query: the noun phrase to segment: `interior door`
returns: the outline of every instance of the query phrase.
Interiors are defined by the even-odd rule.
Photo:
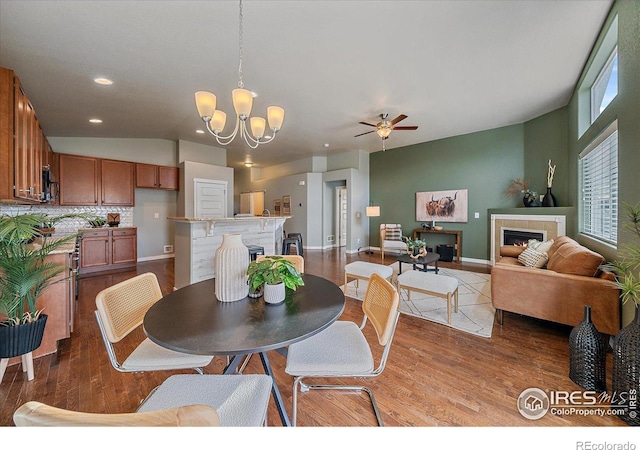
[[[217,218],[226,217],[227,206],[226,202],[227,192],[227,181],[199,179],[194,179],[194,207],[195,217],[200,218]]]

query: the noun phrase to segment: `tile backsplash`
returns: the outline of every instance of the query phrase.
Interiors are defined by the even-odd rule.
[[[85,206],[69,207],[55,206],[33,205],[10,205],[0,204],[0,214],[15,215],[27,213],[44,213],[53,216],[66,214],[91,213],[106,219],[108,213],[120,213],[120,227],[129,227],[133,226],[133,207],[103,207]],[[74,233],[80,228],[86,228],[90,226],[83,220],[78,219],[67,219],[56,224],[56,235]]]

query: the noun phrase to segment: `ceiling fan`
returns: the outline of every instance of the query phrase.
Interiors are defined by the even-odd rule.
[[[419,127],[415,126],[395,126],[395,124],[407,118],[407,115],[401,114],[390,122],[388,119],[388,114],[384,113],[380,115],[381,121],[374,125],[366,122],[358,122],[361,124],[369,126],[376,128],[377,129],[363,133],[359,134],[353,137],[356,137],[371,133],[375,131],[383,140],[387,140],[392,130],[415,130]]]

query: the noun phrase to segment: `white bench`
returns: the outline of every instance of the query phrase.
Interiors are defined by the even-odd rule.
[[[411,270],[398,275],[398,289],[399,295],[401,289],[407,290],[407,299],[410,300],[410,292],[413,291],[442,298],[447,301],[447,323],[451,324],[451,303],[453,297],[454,308],[454,312],[458,313],[458,280],[452,277],[415,270]]]
[[[389,266],[373,263],[362,261],[356,261],[345,265],[345,291],[348,282],[348,278],[356,279],[356,287],[358,287],[358,280],[363,280],[368,281],[372,274],[376,273],[391,282],[391,278],[393,274],[393,270],[391,266]]]

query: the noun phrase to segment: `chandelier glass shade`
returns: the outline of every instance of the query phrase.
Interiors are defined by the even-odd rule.
[[[260,117],[250,117],[254,97],[253,93],[244,88],[242,69],[243,31],[242,0],[240,0],[239,29],[239,76],[238,87],[232,91],[233,104],[236,115],[236,121],[234,129],[228,136],[221,135],[226,124],[227,115],[222,111],[216,109],[217,103],[216,95],[207,91],[196,91],[195,100],[198,113],[201,119],[205,122],[207,130],[212,134],[220,145],[226,145],[233,141],[238,134],[250,148],[256,149],[258,145],[268,143],[274,140],[277,132],[281,129],[284,119],[284,109],[277,106],[268,106],[267,111],[267,119]],[[272,135],[265,138],[267,121]],[[250,134],[247,126],[247,120],[251,130]]]

